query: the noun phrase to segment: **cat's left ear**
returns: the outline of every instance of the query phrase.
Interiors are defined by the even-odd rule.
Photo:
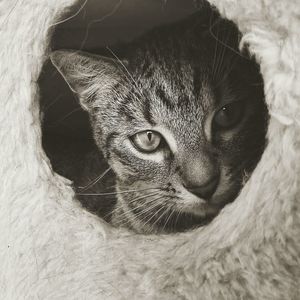
[[[82,51],[66,50],[58,50],[53,52],[50,56],[51,61],[64,78],[73,92],[77,94],[79,98],[81,106],[86,110],[88,110],[94,106],[95,99],[101,98],[105,99],[111,91],[114,85],[120,81],[123,76],[122,67],[125,67],[126,62],[122,61],[118,61],[114,59],[91,54]]]

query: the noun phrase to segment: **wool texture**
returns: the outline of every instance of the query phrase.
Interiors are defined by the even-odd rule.
[[[300,285],[300,63],[300,5],[298,0],[211,0],[223,16],[234,21],[243,34],[242,44],[249,44],[250,50],[260,64],[265,84],[266,101],[269,107],[270,119],[268,131],[268,144],[260,162],[238,198],[231,204],[226,206],[211,224],[190,232],[170,235],[138,235],[119,229],[113,228],[97,217],[85,211],[75,199],[71,184],[68,180],[54,173],[41,145],[41,126],[39,106],[39,90],[37,81],[43,64],[48,57],[51,32],[67,10],[75,4],[75,0],[2,0],[0,4],[0,82],[0,179],[0,299],[209,299],[299,299]]]

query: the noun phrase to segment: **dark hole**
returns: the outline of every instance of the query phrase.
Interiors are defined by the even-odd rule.
[[[223,21],[216,17],[216,22],[209,26],[209,30],[202,30],[208,26],[201,23],[201,36],[212,48],[199,46],[198,35],[188,26],[184,36],[189,49],[186,56],[194,63],[192,76],[193,84],[191,89],[197,99],[202,95],[204,88],[205,74],[211,74],[212,65],[218,68],[210,79],[211,94],[216,106],[226,99],[237,97],[243,98],[243,108],[252,106],[248,111],[249,116],[245,123],[249,124],[241,134],[235,136],[227,142],[222,133],[230,127],[216,118],[212,118],[211,127],[214,134],[202,150],[207,154],[207,161],[210,161],[209,155],[219,163],[214,165],[219,179],[220,158],[227,160],[227,167],[233,169],[232,173],[235,177],[228,189],[219,198],[225,197],[227,201],[212,204],[219,208],[216,214],[208,216],[206,220],[189,211],[184,213],[178,218],[165,215],[161,220],[153,209],[153,215],[159,225],[169,232],[180,231],[207,224],[228,203],[234,200],[243,185],[244,173],[251,174],[263,151],[267,121],[267,110],[263,98],[263,83],[258,67],[247,52],[246,47],[241,54],[238,49],[238,44],[241,37],[235,25],[229,21],[225,27]],[[94,142],[88,115],[81,107],[78,100],[60,75],[48,60],[44,65],[40,78],[41,104],[43,131],[43,145],[55,171],[73,182],[77,197],[84,207],[109,221],[112,209],[116,202],[115,191],[115,178],[104,157],[107,153],[100,153]],[[165,23],[171,23],[190,15],[197,11],[203,1],[161,0],[107,0],[103,1],[93,0],[79,3],[63,19],[68,20],[57,25],[51,41],[51,49],[76,49],[107,56],[111,55],[107,47],[116,49],[118,56],[122,58],[122,44],[128,42],[152,28]],[[167,60],[173,52],[175,59],[181,54],[177,35],[181,25],[176,27],[174,43],[167,47],[163,42],[160,51],[167,53],[163,59]],[[151,86],[167,110],[175,110],[176,105],[161,87]],[[202,186],[201,182],[185,175],[196,173],[185,172],[183,163],[173,170],[181,179],[185,177],[194,186]],[[191,116],[189,93],[179,93],[180,104]],[[155,124],[150,106],[144,101],[143,115],[150,124]],[[123,112],[129,122],[135,120],[127,106],[131,98],[124,97]],[[172,78],[172,83],[181,91],[186,91],[183,82],[184,75]],[[180,69],[182,62],[174,60],[167,66],[174,65],[173,75]],[[145,69],[145,77],[151,78],[154,72],[152,66]],[[196,119],[186,118],[186,126],[193,128]],[[153,50],[152,61],[161,62],[161,56]],[[140,173],[131,174],[131,183],[145,172],[144,168]],[[212,49],[220,52],[219,60],[212,59]],[[106,140],[107,146],[117,133],[111,131]],[[160,187],[176,194],[179,189],[172,187],[170,182],[170,187]],[[213,194],[218,187],[214,188],[206,203],[213,202]],[[229,112],[232,119],[235,111],[240,112],[235,105]],[[175,162],[173,153],[169,150],[168,161]],[[225,75],[220,71],[225,65],[229,70]],[[134,63],[142,68],[144,64],[139,61]],[[195,44],[188,42],[196,35]],[[236,118],[234,125],[244,118]],[[201,64],[198,60],[201,47]],[[132,211],[140,211],[133,206]],[[249,105],[251,99],[257,99]],[[226,56],[227,60],[220,62]],[[197,120],[201,119],[198,113]]]

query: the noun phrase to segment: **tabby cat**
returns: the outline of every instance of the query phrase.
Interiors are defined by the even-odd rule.
[[[88,112],[95,142],[115,174],[116,180],[117,201],[111,214],[111,223],[117,226],[124,226],[140,233],[160,233],[184,231],[205,224],[215,217],[226,204],[234,200],[259,160],[264,149],[267,118],[267,112],[264,100],[263,85],[258,66],[249,56],[246,51],[239,52],[240,33],[232,22],[221,18],[217,12],[209,6],[184,20],[156,28],[123,47],[124,52],[121,58],[112,51],[109,58],[71,50],[59,50],[51,53],[51,60],[74,92],[78,95],[82,108]]]

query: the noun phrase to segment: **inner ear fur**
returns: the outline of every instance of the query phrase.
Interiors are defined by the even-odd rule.
[[[51,53],[50,57],[51,61],[65,80],[73,92],[77,94],[81,105],[86,111],[93,107],[95,96],[100,90],[102,95],[109,92],[114,84],[119,81],[122,76],[122,69],[126,63],[112,58],[100,56],[77,50],[58,50]]]

